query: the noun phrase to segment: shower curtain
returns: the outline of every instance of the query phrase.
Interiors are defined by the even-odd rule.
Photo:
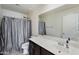
[[[42,35],[46,35],[46,26],[45,22],[41,21],[39,21],[39,34]]]
[[[16,51],[20,51],[21,49],[21,45],[25,42],[27,42],[27,20],[25,19],[21,19],[9,17],[5,16],[5,18],[4,16],[1,23],[2,29],[2,36],[4,43],[4,51],[6,51],[10,52],[14,50]]]

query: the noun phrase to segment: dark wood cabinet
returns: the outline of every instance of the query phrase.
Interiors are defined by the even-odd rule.
[[[32,55],[40,55],[40,47],[38,45],[31,41],[28,42],[30,42],[29,47],[29,54]]]
[[[32,55],[55,55],[42,47],[31,41],[29,41],[30,45],[29,43],[29,54]]]
[[[41,55],[54,55],[54,54],[43,48],[41,48]]]
[[[29,53],[30,55],[34,55],[34,43],[31,41],[29,41],[30,45],[29,43]]]
[[[39,46],[35,44],[34,47],[34,51],[35,49],[34,54],[36,55],[40,55],[41,50],[40,52],[40,46]]]

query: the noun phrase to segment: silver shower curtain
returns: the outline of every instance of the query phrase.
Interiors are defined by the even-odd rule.
[[[46,35],[46,26],[45,22],[41,21],[39,21],[39,34],[44,35]]]
[[[21,19],[9,17],[4,17],[2,21],[2,36],[3,34],[4,45],[5,51],[19,50],[21,49],[22,42],[23,43],[27,41],[27,20],[25,19]]]

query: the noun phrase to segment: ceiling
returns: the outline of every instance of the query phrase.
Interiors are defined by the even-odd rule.
[[[27,13],[31,12],[42,9],[46,4],[3,4],[1,5],[3,9],[7,9],[19,12],[26,14],[29,14]]]

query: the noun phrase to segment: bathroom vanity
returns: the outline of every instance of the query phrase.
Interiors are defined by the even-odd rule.
[[[29,39],[30,44],[29,48],[30,48],[29,54],[32,55],[54,55],[54,54],[50,52],[46,49],[42,47],[30,40]]]
[[[69,45],[69,48],[66,48],[65,41],[67,39],[64,40],[61,38],[49,36],[35,36],[31,38],[30,37],[29,43],[30,41],[29,49],[30,47],[29,51],[30,55],[79,55],[79,48],[76,43],[78,42],[71,41]]]
[[[45,13],[39,15],[39,28],[38,32],[39,32],[37,36],[32,36],[32,38],[30,38],[30,54],[35,55],[33,54],[38,55],[44,55],[42,54],[47,55],[47,54],[54,55],[52,54],[57,55],[79,55],[79,8],[78,6],[74,6],[70,7],[72,6],[68,7],[70,6],[65,6],[64,8],[62,7],[55,9],[57,10],[52,10]],[[70,41],[68,42],[67,40],[69,39]],[[41,21],[42,23],[42,24],[40,23]],[[43,33],[46,32],[45,34]]]

